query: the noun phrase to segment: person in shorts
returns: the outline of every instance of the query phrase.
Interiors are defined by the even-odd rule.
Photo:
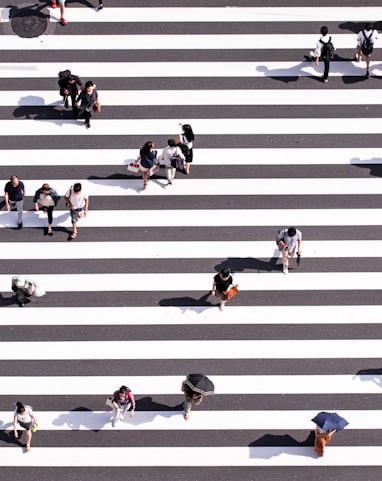
[[[66,192],[65,197],[66,203],[70,210],[71,221],[73,226],[73,231],[69,238],[74,239],[77,237],[77,223],[79,219],[87,215],[89,204],[89,197],[86,191],[83,190],[81,183],[76,183]]]
[[[60,21],[61,25],[65,26],[68,23],[64,17],[65,11],[65,0],[51,0],[51,6],[54,10],[56,7],[58,2],[60,10],[60,17],[61,15]]]
[[[288,275],[289,263],[289,257],[293,257],[297,250],[297,255],[300,256],[301,254],[301,247],[302,235],[301,231],[294,227],[290,227],[282,230],[277,234],[276,241],[278,247],[282,254],[283,273]],[[298,258],[298,264],[299,262],[299,256]]]
[[[16,407],[13,418],[14,436],[17,440],[19,437],[17,426],[18,423],[26,432],[26,445],[25,443],[26,452],[29,452],[31,448],[32,431],[37,425],[37,420],[33,413],[32,407],[28,405],[24,405],[20,402],[16,402]]]

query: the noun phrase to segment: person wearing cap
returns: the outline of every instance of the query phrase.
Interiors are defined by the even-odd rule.
[[[35,212],[41,209],[48,214],[48,227],[47,231],[48,235],[52,235],[53,210],[56,205],[59,198],[57,192],[46,183],[44,183],[41,188],[37,189],[33,199]]]
[[[277,234],[276,241],[278,247],[282,254],[283,273],[288,275],[289,263],[289,257],[293,257],[297,248],[297,252],[298,258],[297,263],[299,263],[299,259],[301,254],[301,247],[302,235],[301,231],[294,227],[290,227],[282,230]]]
[[[11,175],[10,180],[6,184],[4,188],[4,200],[7,211],[11,211],[12,206],[16,208],[18,215],[18,228],[22,230],[23,224],[22,225],[23,206],[23,202],[25,194],[25,188],[24,183],[15,175]]]
[[[17,300],[20,307],[23,307],[25,303],[25,297],[30,297],[38,286],[34,280],[29,277],[22,275],[15,275],[12,279],[11,287],[12,291],[16,293]]]
[[[176,146],[176,143],[174,139],[170,138],[168,141],[168,146],[164,148],[162,152],[161,159],[163,159],[166,170],[166,174],[168,185],[171,185],[174,180],[177,166],[178,162],[183,165],[185,160],[185,157],[180,148],[180,147]]]
[[[227,298],[226,294],[224,292],[230,289],[233,285],[233,279],[230,272],[229,268],[223,268],[219,273],[215,275],[213,279],[213,283],[211,293],[214,296],[220,297],[221,299],[219,307],[221,311],[224,309]]]
[[[123,421],[127,411],[130,410],[130,417],[133,417],[135,409],[135,399],[133,394],[127,386],[123,385],[117,390],[116,390],[110,398],[108,398],[106,404],[112,408],[113,410],[112,426],[114,427],[119,420]]]

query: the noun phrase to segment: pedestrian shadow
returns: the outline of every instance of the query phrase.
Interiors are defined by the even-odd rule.
[[[147,396],[140,399],[136,401],[136,411],[133,417],[129,417],[129,413],[127,413],[125,418],[123,422],[136,426],[153,422],[156,417],[159,416],[163,418],[168,419],[174,416],[178,416],[183,410],[183,403],[179,403],[174,406],[170,406],[160,403],[153,401],[152,397]]]
[[[277,81],[281,81],[285,83],[295,82],[299,80],[302,75],[303,71],[303,67],[306,67],[306,62],[301,62],[300,64],[289,68],[284,68],[270,69],[265,65],[261,65],[256,68],[257,71],[265,74],[263,75]]]
[[[0,431],[0,442],[5,442],[3,443],[15,445],[19,447],[24,447],[25,443],[21,442],[21,438],[22,436],[23,430],[18,430],[18,438],[15,438],[14,434],[13,429],[10,431]],[[8,423],[12,426],[14,424],[12,423]]]
[[[16,296],[12,294],[11,297],[4,297],[4,296],[1,292],[0,295],[0,307],[10,306],[13,305],[18,306]]]
[[[253,270],[259,272],[267,272],[278,271],[282,270],[282,264],[278,264],[279,258],[279,250],[275,248],[275,251],[272,257],[268,261],[250,257],[242,258],[228,258],[215,266],[215,270],[218,272],[225,268],[229,268],[232,273],[239,272],[243,272],[247,270]]]
[[[314,431],[311,431],[305,440],[299,441],[288,434],[271,434],[267,433],[249,444],[249,458],[259,458],[268,459],[283,454],[287,454],[315,458],[317,457],[313,449],[315,436]],[[296,453],[295,447],[305,447],[306,449]]]
[[[358,34],[359,32],[365,28],[366,22],[356,22],[349,21],[341,23],[338,26],[340,29],[349,31],[355,33],[353,34]],[[382,30],[382,21],[377,21],[372,24],[374,29],[378,30]],[[356,45],[356,41],[355,39],[355,44],[353,45]]]
[[[207,300],[210,295],[210,291],[201,296],[199,299],[194,298],[189,296],[175,297],[160,300],[159,303],[160,306],[169,307],[180,307],[181,312],[185,312],[193,307],[205,307],[205,309],[201,308],[196,311],[194,311],[200,314],[205,310],[212,307],[216,307],[216,304],[212,304],[211,302]]]
[[[366,369],[363,369],[358,371],[353,378],[354,379],[358,378],[363,382],[372,382],[377,385],[377,386],[382,388],[382,368],[370,368]]]
[[[84,427],[89,430],[95,432],[99,432],[104,426],[110,422],[110,417],[109,412],[95,412],[88,408],[84,407],[78,407],[71,410],[70,412],[61,414],[55,419],[53,420],[52,424],[55,426],[62,426],[66,425],[72,430],[80,430],[81,427]],[[91,413],[92,415],[79,416],[79,413]],[[94,427],[96,424],[97,428]]]
[[[376,161],[376,163],[366,163],[368,162],[367,160],[363,162],[358,159],[351,159],[351,163],[355,165],[355,166],[359,168],[370,169],[369,175],[372,176],[378,177],[382,177],[382,164],[378,162],[382,162],[382,158],[373,158],[369,160],[370,161],[369,162],[374,161]],[[359,162],[354,162],[355,160]]]

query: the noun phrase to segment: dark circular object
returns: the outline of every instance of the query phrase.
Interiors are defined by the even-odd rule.
[[[21,37],[28,38],[37,37],[41,35],[46,31],[48,24],[47,19],[45,15],[35,11],[31,9],[23,9],[16,13],[11,19],[11,28],[15,34]]]

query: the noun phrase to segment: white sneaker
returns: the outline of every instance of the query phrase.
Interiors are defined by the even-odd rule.
[[[283,272],[284,274],[288,274],[288,266],[287,265],[283,265]]]

